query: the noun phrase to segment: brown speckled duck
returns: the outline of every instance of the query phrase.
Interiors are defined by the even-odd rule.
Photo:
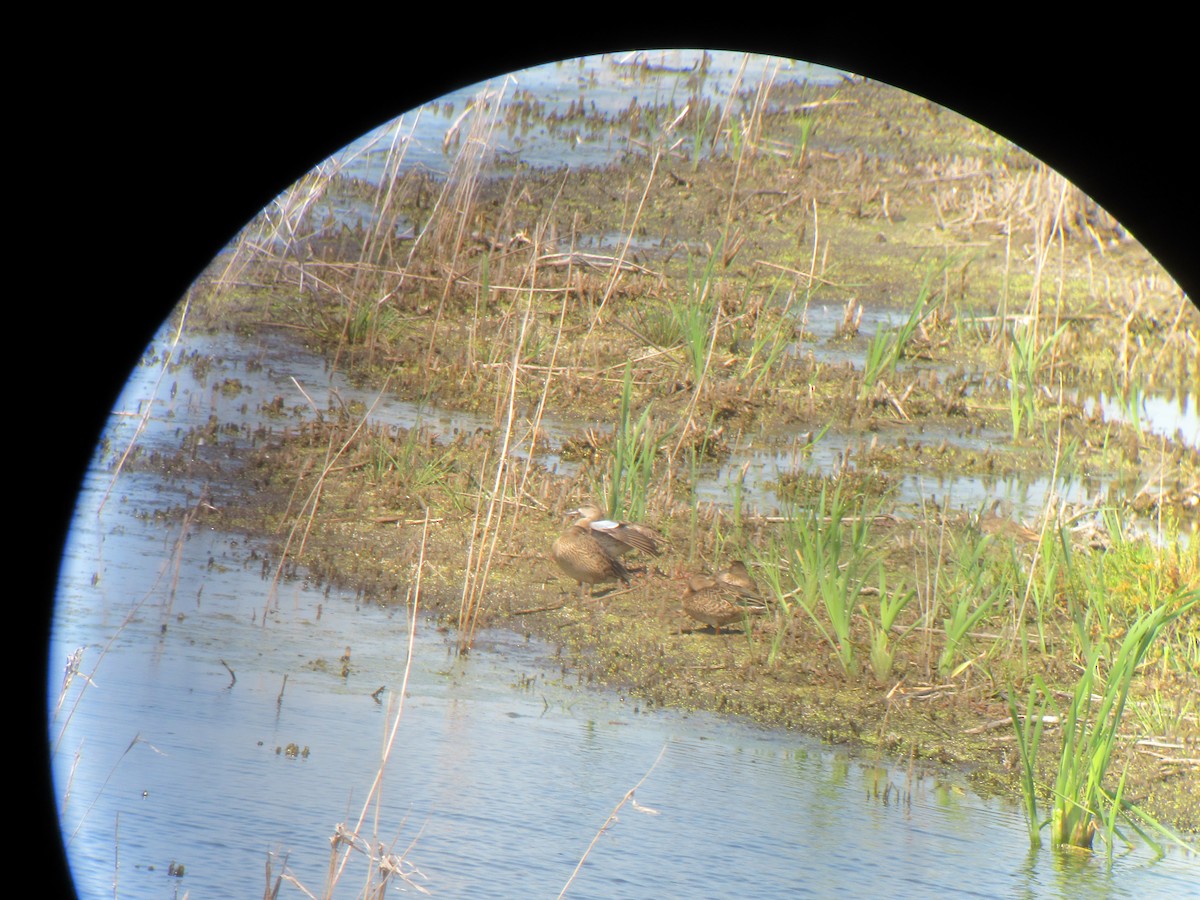
[[[761,611],[762,606],[736,602],[730,596],[742,597],[740,593],[710,575],[693,575],[687,578],[687,584],[682,601],[683,610],[687,615],[703,624],[713,627],[719,636],[721,627],[743,620],[745,614]]]
[[[661,545],[666,543],[664,537],[653,529],[641,524],[610,520],[601,508],[588,504],[567,513],[580,517],[577,523],[586,527],[611,557],[618,558],[635,549],[656,557],[662,552]]]
[[[727,569],[718,573],[715,579],[719,584],[746,599],[759,601],[763,600],[757,585],[744,563],[740,560],[733,560]]]
[[[581,595],[584,583],[591,585],[593,590],[596,584],[619,581],[629,584],[629,572],[616,556],[611,556],[589,527],[587,517],[579,519],[564,531],[552,545],[551,556],[563,571],[578,582]]]

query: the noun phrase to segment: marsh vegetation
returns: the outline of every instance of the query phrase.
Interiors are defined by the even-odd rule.
[[[276,421],[209,522],[278,536],[280,558],[318,582],[352,586],[364,600],[392,604],[420,595],[468,655],[479,626],[500,624],[557,642],[586,678],[627,689],[648,703],[714,709],[907,758],[966,764],[982,790],[1023,793],[1035,844],[1048,808],[1052,842],[1088,846],[1098,831],[1111,849],[1131,827],[1157,842],[1200,829],[1200,565],[1198,561],[1200,322],[1189,301],[1135,240],[1077,189],[1006,141],[935,105],[872,82],[738,81],[720,98],[706,94],[704,67],[679,75],[673,95],[606,113],[590,104],[586,82],[566,109],[550,108],[504,79],[447,118],[444,173],[405,163],[406,121],[394,122],[377,179],[330,164],[312,172],[254,220],[194,286],[180,312],[188,329],[283,329],[388,403],[404,401],[430,411],[429,420],[395,427],[350,404],[264,409]],[[548,558],[564,512],[591,500],[663,532],[672,547],[624,588],[587,602]],[[682,578],[741,559],[750,565],[769,611],[718,635],[681,628]],[[619,149],[608,165],[528,168],[497,150],[533,128]],[[1163,427],[1143,414],[1150,396],[1175,405],[1180,417]],[[176,458],[137,462],[187,468],[187,441]],[[462,417],[463,428],[431,425],[435,412]],[[650,78],[646,62],[621,77]]]

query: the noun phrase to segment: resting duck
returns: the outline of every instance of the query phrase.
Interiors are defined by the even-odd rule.
[[[991,505],[989,509],[978,517],[978,527],[983,534],[994,534],[1029,543],[1040,541],[1040,536],[1039,532],[1000,513],[1002,502],[998,497]]]
[[[739,560],[733,560],[727,569],[718,573],[715,579],[719,584],[744,598],[761,601],[762,597],[756,583],[743,562]]]
[[[706,575],[693,575],[687,578],[687,587],[682,598],[682,606],[685,613],[695,620],[712,627],[719,636],[721,627],[740,621],[749,613],[762,611],[763,606],[740,603],[728,598],[732,594],[739,597],[744,596],[714,577]]]
[[[593,505],[585,505],[567,513],[580,517],[576,524],[586,528],[612,558],[618,558],[635,549],[656,557],[662,552],[660,544],[666,544],[663,536],[653,529],[641,524],[615,521],[608,518],[601,508]]]
[[[584,582],[590,585],[594,591],[594,585],[618,580],[628,585],[630,581],[629,573],[617,556],[610,555],[590,527],[588,518],[580,518],[563,532],[553,544],[551,554],[554,560],[566,574],[577,581],[582,595]]]

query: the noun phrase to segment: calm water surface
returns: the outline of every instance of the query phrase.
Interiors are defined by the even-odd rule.
[[[357,604],[355,596],[314,589],[298,573],[272,592],[265,547],[243,536],[219,533],[160,514],[214,500],[234,463],[229,453],[258,424],[257,403],[278,394],[299,402],[293,376],[316,398],[328,392],[329,377],[319,364],[269,336],[249,345],[193,340],[187,345],[222,357],[215,367],[184,366],[163,376],[153,354],[134,373],[87,479],[63,564],[48,676],[48,701],[54,711],[68,654],[83,648],[82,673],[66,690],[49,735],[64,836],[80,895],[138,897],[262,895],[267,863],[318,894],[326,882],[331,837],[340,822],[353,828],[362,813],[400,697],[411,627],[408,608]],[[413,881],[442,896],[555,896],[625,793],[646,779],[596,843],[568,895],[580,897],[811,896],[1188,896],[1200,881],[1200,865],[1176,854],[1155,862],[1143,848],[1117,858],[1110,872],[1101,858],[1065,858],[1046,850],[1031,853],[1021,812],[1014,804],[978,799],[963,783],[887,761],[876,764],[795,734],[774,732],[709,716],[645,709],[632,699],[583,687],[555,660],[555,648],[506,632],[484,632],[470,658],[455,657],[448,637],[418,615],[410,680],[380,801],[370,806],[361,834],[401,855]],[[171,479],[128,468],[114,482],[109,463],[124,449],[145,409],[151,412],[139,441],[145,452],[176,450],[191,428],[216,419],[247,425],[194,448],[197,458],[210,464],[211,495],[201,480]],[[367,870],[360,854],[351,854],[334,895],[358,896]],[[232,376],[242,381],[242,393],[220,389]],[[309,752],[293,758],[281,750],[291,744]],[[280,896],[304,896],[287,881]],[[347,675],[339,659],[350,648]]]

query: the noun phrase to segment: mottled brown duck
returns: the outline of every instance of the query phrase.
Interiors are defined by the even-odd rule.
[[[685,613],[693,619],[713,628],[719,636],[721,628],[742,620],[747,614],[761,611],[763,606],[737,602],[730,598],[743,596],[720,582],[717,578],[706,575],[693,575],[687,578],[687,585],[682,600],[682,606]]]
[[[716,580],[719,584],[735,593],[741,597],[751,600],[761,601],[762,597],[756,583],[744,563],[740,560],[733,560],[727,569],[720,572],[716,575]]]
[[[1036,542],[1041,539],[1039,532],[1000,513],[1002,503],[1001,499],[995,499],[987,511],[979,515],[978,526],[982,533],[1002,536],[1025,542]]]
[[[566,529],[552,545],[551,556],[564,572],[578,583],[582,596],[584,583],[590,585],[593,591],[596,584],[619,581],[629,584],[629,572],[617,557],[610,555],[588,527],[585,519],[580,519]]]
[[[609,519],[601,508],[593,505],[585,505],[567,513],[579,517],[577,524],[584,525],[600,543],[611,557],[618,558],[635,549],[656,557],[661,554],[665,540],[662,535],[650,527],[636,523],[617,521]]]

